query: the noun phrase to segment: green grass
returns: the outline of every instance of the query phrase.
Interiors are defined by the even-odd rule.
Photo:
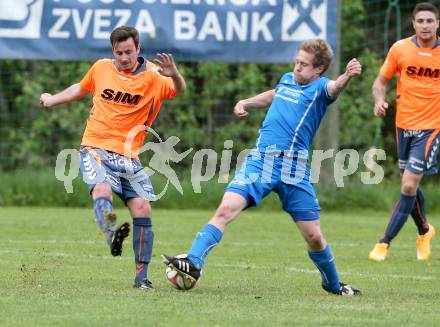
[[[246,326],[438,326],[440,319],[439,301],[440,295],[440,247],[435,239],[433,243],[433,254],[430,262],[416,262],[415,257],[415,227],[410,220],[393,245],[389,259],[381,264],[370,263],[365,257],[383,231],[388,218],[388,212],[354,210],[349,213],[322,213],[322,222],[324,233],[334,252],[342,280],[363,289],[364,295],[358,298],[339,297],[326,294],[320,287],[320,276],[306,254],[304,242],[288,216],[280,211],[251,210],[242,214],[229,228],[222,242],[209,256],[199,285],[191,292],[182,292],[171,288],[166,280],[159,254],[164,252],[174,254],[186,252],[195,234],[211,215],[213,211],[177,210],[154,210],[155,246],[149,276],[156,289],[151,292],[131,288],[134,269],[130,241],[125,245],[123,256],[119,258],[111,257],[94,223],[91,209],[14,207],[2,207],[0,213],[0,326]],[[121,208],[118,213],[121,220],[129,214]],[[430,216],[431,221],[437,221],[440,216]]]

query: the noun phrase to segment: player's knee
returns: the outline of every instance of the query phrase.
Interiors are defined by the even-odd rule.
[[[402,193],[406,195],[415,195],[417,191],[418,186],[417,183],[415,183],[411,181],[402,181],[401,190]]]
[[[151,215],[151,208],[149,202],[143,199],[137,198],[135,199],[130,199],[128,203],[127,204],[130,210],[132,217],[150,217]]]
[[[148,202],[147,201],[143,201],[142,205],[141,203],[138,210],[141,214],[141,216],[146,217],[150,217],[151,215],[151,208]]]
[[[305,235],[305,239],[308,244],[310,248],[315,249],[320,249],[322,248],[324,244],[324,240],[321,232],[319,231],[311,231]]]
[[[234,217],[233,211],[230,205],[226,204],[221,204],[219,208],[217,210],[215,215],[215,219],[219,222],[223,224],[226,224],[230,222]]]
[[[112,190],[110,185],[109,184],[105,184],[99,183],[101,184],[96,184],[92,192],[93,197],[96,198],[102,197],[111,198],[112,196]]]

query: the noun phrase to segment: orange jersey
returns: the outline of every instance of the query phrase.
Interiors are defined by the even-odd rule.
[[[93,104],[81,144],[85,146],[92,146],[100,148],[133,158],[137,157],[147,132],[143,130],[145,126],[150,127],[156,117],[164,99],[171,98],[176,95],[172,78],[161,76],[157,71],[157,66],[140,58],[141,66],[133,73],[126,73],[118,70],[112,60],[108,59],[97,60],[80,82],[81,88],[93,93]],[[127,141],[126,149],[123,147]]]
[[[392,78],[394,74],[398,73],[397,90],[397,101],[396,126],[404,129],[423,130],[440,128],[440,37],[435,47],[431,48],[420,48],[417,44],[415,35],[397,42],[392,46],[380,71],[381,75],[388,79]]]

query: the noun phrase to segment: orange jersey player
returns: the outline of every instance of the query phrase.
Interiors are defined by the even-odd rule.
[[[380,75],[388,80],[398,73],[397,88],[397,100],[396,127],[403,129],[419,130],[434,129],[440,128],[440,41],[437,39],[433,47],[425,48],[421,48],[417,40],[417,36],[413,36],[396,42],[389,51],[387,58],[380,71]]]
[[[123,155],[136,158],[145,136],[145,132],[136,135],[129,149],[124,149],[124,145],[131,130],[136,126],[143,125],[150,127],[158,113],[163,100],[174,97],[176,93],[172,79],[159,74],[157,65],[140,58],[138,60],[138,67],[133,74],[118,70],[113,60],[107,59],[98,60],[87,73],[80,83],[82,89],[94,94],[93,99],[93,107],[82,140],[82,145],[102,148]]]
[[[386,258],[391,241],[395,238],[411,214],[418,229],[417,248],[416,256],[418,260],[428,260],[431,252],[430,243],[435,234],[435,230],[433,226],[427,223],[424,202],[424,196],[420,188],[420,182],[424,174],[437,174],[437,157],[440,145],[440,39],[437,35],[439,24],[439,11],[433,4],[425,2],[417,4],[413,11],[413,26],[416,34],[395,43],[390,50],[384,63],[373,85],[373,94],[375,102],[374,111],[375,116],[385,116],[389,104],[385,102],[386,84],[394,75],[398,74],[397,91],[396,136],[400,171],[401,175],[401,195],[395,206],[384,235],[369,254],[369,258],[374,261],[382,261]]]
[[[81,157],[80,163],[84,181],[87,183],[94,202],[94,210],[97,223],[107,241],[113,256],[121,256],[123,240],[129,235],[130,227],[128,222],[116,226],[116,216],[112,209],[112,192],[116,193],[126,204],[133,219],[133,245],[136,269],[134,288],[151,289],[152,285],[147,276],[149,263],[151,259],[154,235],[152,228],[150,201],[155,199],[153,187],[138,158],[140,148],[146,135],[146,130],[150,127],[158,113],[161,104],[164,100],[175,96],[186,88],[185,81],[176,66],[172,55],[163,53],[157,56],[156,65],[140,57],[139,33],[135,28],[127,26],[115,28],[110,37],[114,58],[98,60],[90,69],[81,81],[54,95],[43,93],[40,98],[40,103],[47,108],[82,98],[89,93],[93,93],[93,104],[80,147]]]

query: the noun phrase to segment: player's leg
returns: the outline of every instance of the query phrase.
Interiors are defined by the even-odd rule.
[[[136,272],[134,282],[134,286],[140,288],[151,288],[151,283],[148,279],[148,267],[151,260],[153,246],[154,236],[151,217],[151,208],[149,203],[146,199],[139,198],[132,198],[127,201],[127,205],[129,209],[130,213],[133,218],[133,247]]]
[[[375,246],[369,255],[369,259],[373,261],[382,261],[386,258],[391,241],[395,238],[400,231],[407,220],[408,216],[413,209],[416,199],[417,188],[423,175],[413,173],[409,170],[405,170],[402,176],[401,189],[401,193],[399,199],[395,205],[393,210],[384,235]]]
[[[93,207],[96,221],[101,231],[105,237],[110,246],[113,233],[113,229],[116,221],[116,217],[113,212],[112,201],[112,190],[110,184],[101,183],[97,183],[94,187],[92,191]]]
[[[418,230],[417,243],[417,250],[416,255],[418,260],[428,260],[431,252],[430,242],[435,235],[435,228],[427,222],[426,213],[424,202],[424,196],[420,186],[417,191],[416,199],[414,207],[411,213],[411,215],[416,225]]]
[[[283,159],[283,173],[281,176],[282,183],[280,183],[276,190],[282,203],[283,209],[290,214],[308,245],[308,255],[321,273],[322,281],[322,287],[328,292],[340,295],[361,295],[360,291],[340,282],[333,255],[322,234],[320,227],[320,209],[316,194],[310,180],[310,169],[305,160],[297,159],[293,159],[287,157]]]
[[[374,261],[381,261],[386,258],[391,241],[395,238],[402,228],[411,212],[416,213],[417,216],[423,215],[422,203],[423,197],[421,191],[418,191],[421,179],[425,173],[431,173],[431,168],[427,167],[434,164],[433,159],[434,154],[427,150],[431,147],[432,141],[436,139],[437,134],[433,134],[434,130],[424,130],[420,131],[404,130],[398,129],[398,133],[399,165],[403,172],[401,180],[401,194],[399,199],[394,208],[384,235],[369,254],[369,258]],[[428,237],[422,237],[421,245],[424,249],[429,242],[431,237],[427,233]]]
[[[411,144],[413,137],[412,131],[396,128],[396,143],[398,155],[398,162],[401,175],[401,185],[403,185],[403,174],[405,170],[408,165],[410,158]],[[389,243],[387,240],[387,232],[385,232],[385,236],[375,244],[374,248],[370,252],[368,258],[373,261],[384,261],[388,253]],[[387,226],[388,233],[392,233],[398,225],[399,219],[395,219],[394,218],[395,222],[393,222],[393,216],[399,213],[399,207],[401,211],[400,201],[397,201],[392,211],[391,217]],[[403,196],[403,201],[404,207],[408,207],[407,202],[411,202],[411,197],[407,197]],[[413,207],[409,209],[411,211]]]
[[[310,173],[308,167],[306,167],[304,177],[302,180],[293,185],[291,184],[281,183],[277,190],[277,192],[282,203],[283,209],[289,213],[296,224],[308,246],[308,255],[320,272],[322,279],[322,287],[328,292],[340,295],[360,295],[360,291],[340,282],[335,263],[334,257],[321,231],[319,217],[320,219],[320,207],[314,189],[310,182]]]
[[[419,235],[423,235],[427,233],[429,229],[429,224],[427,223],[426,214],[424,195],[421,189],[421,187],[420,186],[417,190],[415,204],[411,212],[411,217],[412,215],[413,220],[417,227]]]
[[[188,259],[192,261],[196,266],[201,268],[204,264],[206,257],[213,248],[220,242],[227,225],[236,218],[239,213],[247,206],[247,200],[240,194],[232,192],[225,192],[220,205],[214,215],[196,236],[194,240],[191,248],[188,254]]]
[[[206,258],[209,253],[221,240],[226,227],[245,208],[258,205],[262,198],[269,193],[272,187],[272,183],[262,183],[260,177],[262,174],[264,162],[264,156],[258,153],[249,154],[245,162],[240,170],[235,176],[228,186],[221,202],[213,217],[209,221],[196,236],[188,253],[187,258],[179,258],[166,255],[163,255],[164,263],[191,278],[198,279]]]
[[[333,254],[329,246],[326,242],[321,232],[319,220],[310,221],[306,220],[301,220],[300,216],[298,216],[296,223],[301,233],[308,245],[308,255],[320,272],[322,280],[322,286],[327,292],[339,295],[361,295],[361,291],[346,284],[340,282]]]
[[[310,258],[314,263],[320,272],[322,277],[322,284],[324,288],[329,289],[335,292],[339,291],[339,285],[340,283],[334,260],[334,257],[322,234],[320,227],[320,220],[315,220],[311,221],[303,220],[298,216],[296,224],[308,246],[308,254]]]
[[[92,191],[92,196],[94,200],[94,209],[96,220],[100,228],[103,233],[110,248],[110,251],[113,256],[120,256],[122,253],[122,246],[124,239],[129,235],[130,227],[128,221],[116,226],[116,222],[117,218],[115,213],[113,211],[111,194],[112,190],[109,184],[97,184]]]
[[[156,199],[151,182],[138,159],[130,159],[124,157],[126,164],[131,169],[126,169],[126,172],[121,175],[122,197],[128,208],[133,221],[133,246],[135,266],[134,288],[151,289],[152,285],[148,278],[148,269],[151,259],[154,239],[154,235],[152,223],[151,210],[150,202]]]
[[[127,224],[115,227],[116,221],[116,216],[113,211],[112,202],[112,191],[121,193],[121,187],[118,173],[113,165],[109,163],[108,159],[109,153],[102,149],[86,147],[80,147],[80,167],[83,175],[83,179],[87,184],[93,200],[93,204],[95,219],[106,240],[110,247],[112,255],[120,255],[120,251],[114,251],[115,247],[115,243],[119,243],[115,237],[121,234],[121,229],[126,233],[130,232]]]
[[[220,205],[213,216],[209,221],[197,234],[188,253],[186,258],[179,258],[163,254],[164,263],[189,277],[197,280],[200,276],[200,272],[205,262],[207,256],[215,246],[219,244],[221,240],[227,224],[234,220],[237,216],[247,205],[247,200],[240,194],[233,192],[225,192]]]
[[[405,223],[408,217],[414,206],[416,199],[416,194],[421,180],[423,176],[422,174],[416,174],[408,170],[405,170],[402,176],[401,183],[401,194],[399,199],[396,204],[387,227],[385,233],[384,237],[380,241],[380,243],[385,243],[390,244],[391,242],[399,232]]]
[[[416,200],[412,215],[418,229],[417,244],[417,260],[428,260],[431,253],[431,249],[430,244],[431,240],[435,235],[435,228],[427,222],[424,201],[424,196],[419,186],[417,193]],[[438,172],[437,165],[437,158],[440,146],[440,130],[431,130],[427,131],[424,131],[424,137],[417,141],[421,144],[420,148],[424,145],[424,152],[423,150],[425,165],[424,174],[429,175],[435,174]],[[418,155],[421,156],[422,152]]]

